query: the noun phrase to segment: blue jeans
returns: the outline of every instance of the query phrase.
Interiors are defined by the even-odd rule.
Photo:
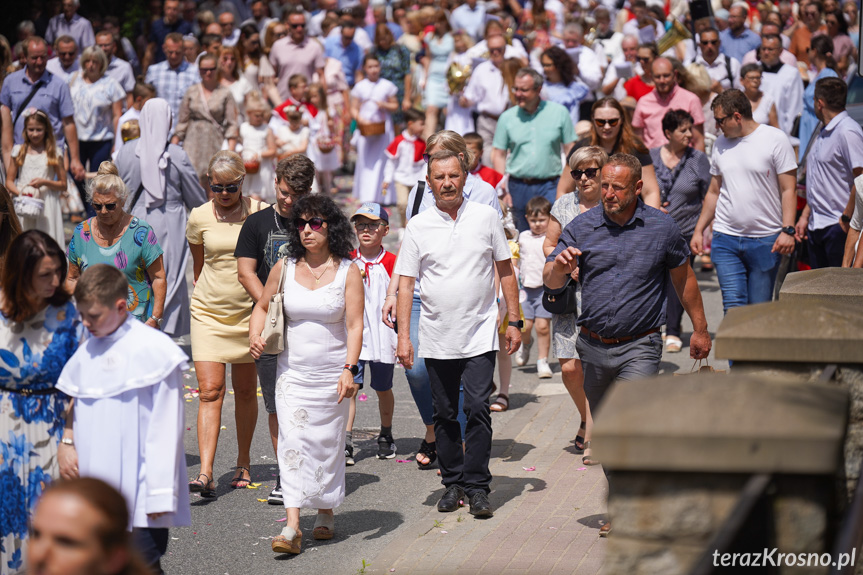
[[[534,197],[543,196],[553,204],[556,198],[557,184],[557,180],[551,180],[544,182],[529,184],[515,180],[511,176],[508,185],[508,191],[511,197],[512,203],[511,213],[515,224],[519,232],[530,229],[524,213],[528,201]]]
[[[778,267],[781,260],[781,253],[770,253],[778,234],[759,238],[751,237],[733,236],[714,231],[712,243],[711,259],[714,263],[722,294],[724,313],[732,308],[746,305],[771,301]]]

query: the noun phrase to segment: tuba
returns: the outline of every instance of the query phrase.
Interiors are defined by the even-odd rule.
[[[472,71],[471,63],[467,63],[462,66],[455,62],[452,62],[447,70],[446,78],[451,94],[457,94],[463,91],[470,78]]]
[[[660,55],[674,46],[681,41],[687,39],[691,39],[692,35],[686,27],[676,19],[673,19],[671,28],[657,41],[657,50]]]

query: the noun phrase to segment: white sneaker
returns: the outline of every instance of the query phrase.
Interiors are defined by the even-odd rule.
[[[525,345],[523,344],[515,354],[515,365],[520,367],[525,365],[527,362],[530,354],[530,350],[533,342],[529,343],[531,344]]]
[[[553,377],[553,373],[548,363],[547,359],[543,358],[542,359],[538,359],[536,364],[537,370],[537,374],[539,379],[547,379]]]

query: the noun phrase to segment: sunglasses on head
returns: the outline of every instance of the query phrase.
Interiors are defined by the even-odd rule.
[[[613,127],[617,126],[620,121],[620,118],[604,119],[599,119],[597,117],[594,121],[595,125],[600,128],[606,125]]]
[[[117,202],[101,204],[92,201],[92,206],[94,210],[98,213],[102,212],[104,207],[106,212],[111,212],[115,210],[117,206]]]
[[[575,169],[571,170],[571,174],[574,180],[581,180],[582,175],[586,175],[590,179],[595,178],[599,171],[599,168],[588,168],[584,170]]]
[[[219,185],[210,183],[210,188],[213,193],[217,194],[225,192],[231,194],[235,193],[239,190],[242,183],[243,179],[242,179],[237,182],[232,184],[226,185]]]
[[[321,229],[323,225],[327,220],[319,217],[315,217],[308,220],[300,219],[296,220],[297,229],[301,232],[305,230],[307,224],[313,231],[317,231]]]

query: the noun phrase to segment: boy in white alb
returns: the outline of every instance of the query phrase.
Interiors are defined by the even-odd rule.
[[[139,552],[156,573],[161,573],[160,559],[167,549],[169,527],[188,526],[191,522],[183,440],[184,413],[182,372],[187,366],[188,357],[164,334],[135,320],[126,310],[128,285],[124,274],[112,266],[97,264],[84,271],[77,282],[74,294],[82,322],[92,336],[79,347],[62,371],[57,388],[73,398],[73,417],[67,418],[59,458],[63,478],[78,476],[99,478],[114,486],[124,495],[130,509],[132,538]]]
[[[396,448],[392,434],[392,423],[394,410],[393,379],[397,338],[394,330],[388,327],[381,321],[382,311],[396,256],[383,248],[382,241],[389,231],[389,216],[383,207],[376,203],[364,203],[351,218],[354,225],[360,247],[352,253],[355,263],[360,270],[365,286],[363,345],[359,362],[359,373],[353,380],[363,388],[365,365],[369,367],[371,381],[370,385],[377,393],[381,423],[381,431],[377,439],[379,460],[395,458]],[[353,464],[352,433],[352,426],[356,410],[356,395],[351,400],[347,429],[346,454],[349,464]]]
[[[406,212],[410,190],[419,180],[423,179],[426,164],[423,156],[426,149],[426,144],[420,137],[424,130],[425,124],[425,116],[414,108],[405,112],[406,124],[406,129],[390,143],[385,152],[387,159],[384,170],[383,189],[388,202],[391,203],[391,196],[386,195],[392,181],[396,191],[396,204],[402,219],[402,224],[406,225]]]

